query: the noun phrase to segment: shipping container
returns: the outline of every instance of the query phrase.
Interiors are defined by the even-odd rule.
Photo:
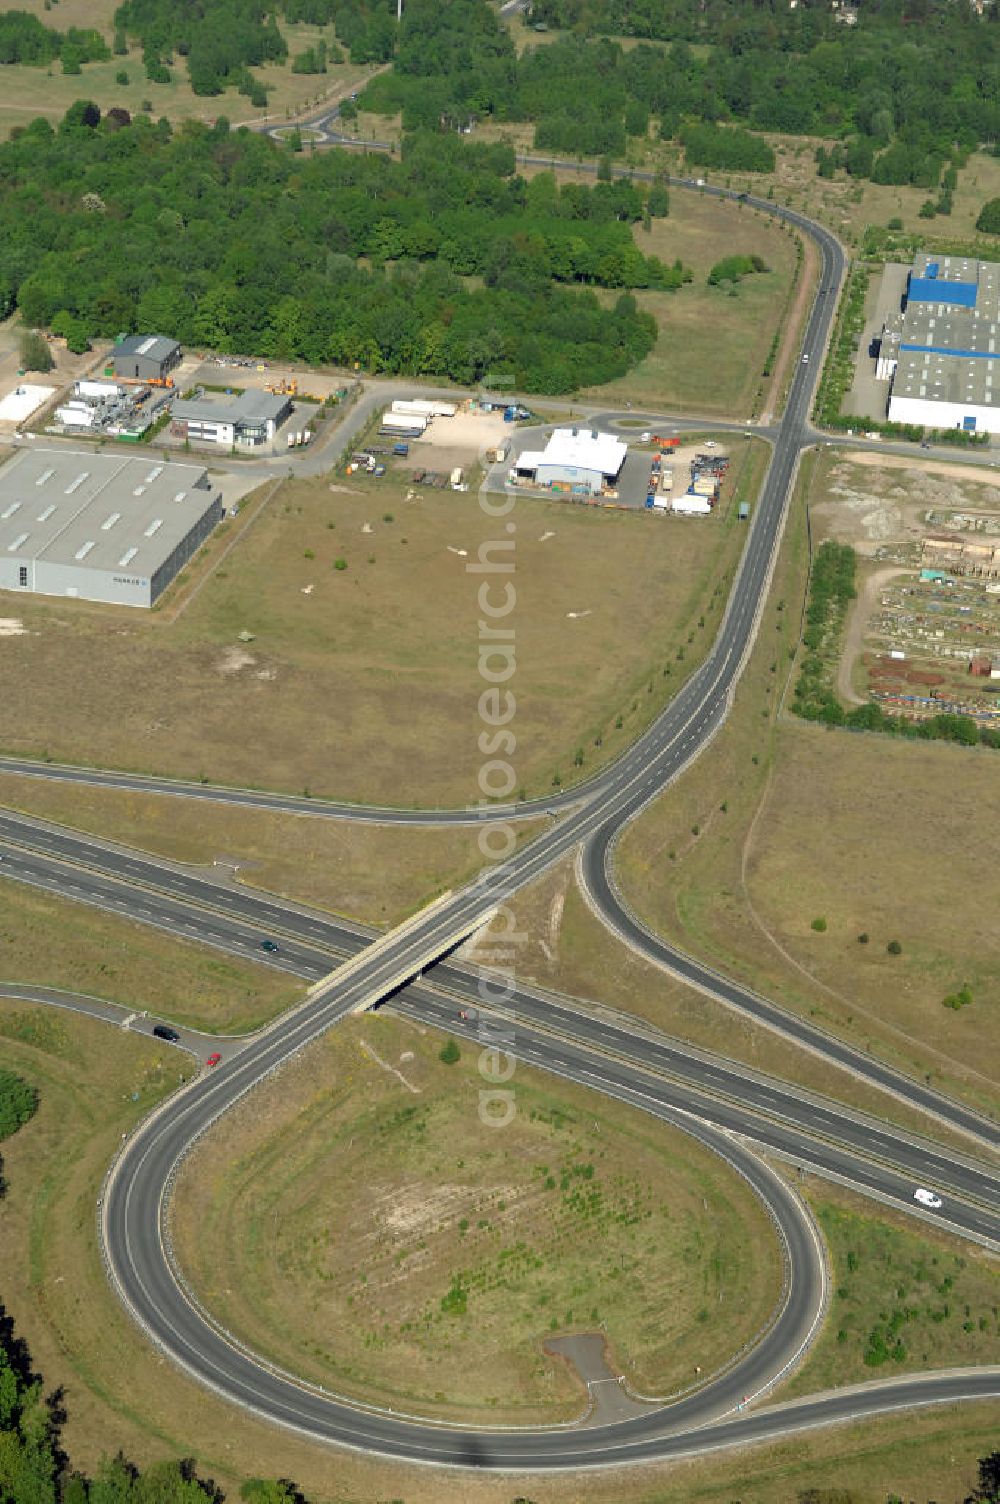
[[[383,418],[380,430],[380,436],[402,436],[412,439],[422,437],[427,425],[427,418],[400,414],[386,413]]]
[[[392,402],[391,413],[402,416],[430,418],[435,417],[454,417],[457,411],[457,407],[455,403],[420,399],[397,399]]]

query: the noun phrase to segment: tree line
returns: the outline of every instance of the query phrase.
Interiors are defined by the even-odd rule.
[[[566,34],[518,55],[486,0],[409,0],[392,73],[373,82],[364,95],[367,107],[392,114],[401,109],[405,124],[454,124],[476,118],[534,122],[536,147],[590,155],[623,155],[630,137],[678,138],[687,146],[690,163],[730,170],[770,171],[774,164],[766,141],[701,137],[702,127],[738,126],[752,130],[827,137],[820,170],[935,189],[948,162],[957,166],[976,145],[1000,139],[1000,101],[994,83],[1000,64],[998,6],[987,6],[981,17],[973,7],[948,0],[866,0],[853,26],[843,26],[826,0],[804,0],[793,9],[777,0],[708,0],[697,6],[677,0],[533,0],[534,23],[566,28]],[[625,48],[607,38],[615,33],[669,43]]]
[[[777,0],[706,0],[697,6],[671,0],[533,0],[534,22],[567,28],[565,35],[518,55],[507,30],[488,0],[407,0],[400,26],[389,0],[212,0],[123,0],[115,14],[117,52],[133,38],[142,45],[148,77],[166,83],[183,58],[195,92],[211,95],[236,86],[261,106],[268,97],[254,67],[288,57],[276,17],[334,27],[325,61],[335,61],[343,47],[355,62],[394,62],[364,93],[365,107],[386,114],[402,113],[404,128],[452,128],[487,118],[533,124],[538,149],[575,155],[624,156],[630,139],[680,139],[692,165],[729,171],[771,171],[771,148],[752,131],[818,135],[831,142],[817,153],[819,172],[943,189],[933,211],[948,213],[953,185],[942,181],[978,144],[1000,140],[1000,98],[993,84],[1000,66],[1000,7],[988,5],[982,14],[952,0],[866,0],[853,26],[842,26],[826,0],[803,0],[793,9]],[[86,60],[80,32],[71,44],[32,18],[6,24],[20,61],[40,60],[57,45]],[[299,54],[299,70],[323,71],[316,51]],[[646,39],[628,50],[607,36],[614,32]]]
[[[296,152],[220,119],[213,127],[104,117],[94,104],[81,100],[55,129],[42,118],[16,131],[0,149],[0,311],[18,307],[25,324],[90,337],[138,329],[162,331],[188,345],[396,373],[438,375],[471,385],[488,373],[502,373],[523,389],[557,394],[615,378],[650,351],[657,335],[654,320],[637,307],[633,287],[677,288],[690,274],[639,251],[631,227],[654,208],[666,213],[670,201],[661,186],[645,192],[624,181],[559,187],[550,173],[528,182],[516,173],[512,149],[419,133],[408,141],[401,160],[374,154]],[[614,289],[619,297],[601,301],[590,288]]]
[[[109,59],[111,52],[101,33],[92,28],[71,27],[64,32],[44,25],[38,17],[21,9],[0,12],[0,64],[24,64],[36,66],[47,66],[60,59],[63,73],[80,74],[82,64]]]

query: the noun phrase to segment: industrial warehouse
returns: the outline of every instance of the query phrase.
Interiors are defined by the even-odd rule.
[[[113,351],[114,375],[121,379],[166,384],[170,381],[170,372],[180,364],[182,356],[181,347],[177,341],[160,335],[137,335],[126,336],[117,342]]]
[[[517,458],[510,476],[513,481],[568,494],[593,497],[613,495],[627,455],[627,444],[595,429],[558,428],[553,431],[543,451],[523,451]]]
[[[219,493],[202,467],[153,461],[149,459],[36,448],[22,450],[0,469],[0,589],[150,608],[210,533],[223,514]]]
[[[1000,323],[1000,265],[959,256],[921,254],[916,258],[908,278],[903,312],[882,327],[876,372],[877,379],[892,381],[887,409],[890,421],[942,429],[957,428],[970,433],[1000,433],[1000,353],[996,350]]]

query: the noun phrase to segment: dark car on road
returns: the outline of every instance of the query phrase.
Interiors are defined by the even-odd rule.
[[[165,1025],[155,1025],[152,1031],[153,1036],[169,1042],[178,1042],[180,1037],[179,1033],[175,1030]]]
[[[279,948],[277,943],[270,939],[263,939],[260,943],[260,948],[267,953],[278,953]]]

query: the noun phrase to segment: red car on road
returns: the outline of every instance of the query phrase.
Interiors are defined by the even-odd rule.
[[[220,1063],[222,1056],[218,1053],[212,1053],[205,1062],[207,1067],[215,1067]]]

